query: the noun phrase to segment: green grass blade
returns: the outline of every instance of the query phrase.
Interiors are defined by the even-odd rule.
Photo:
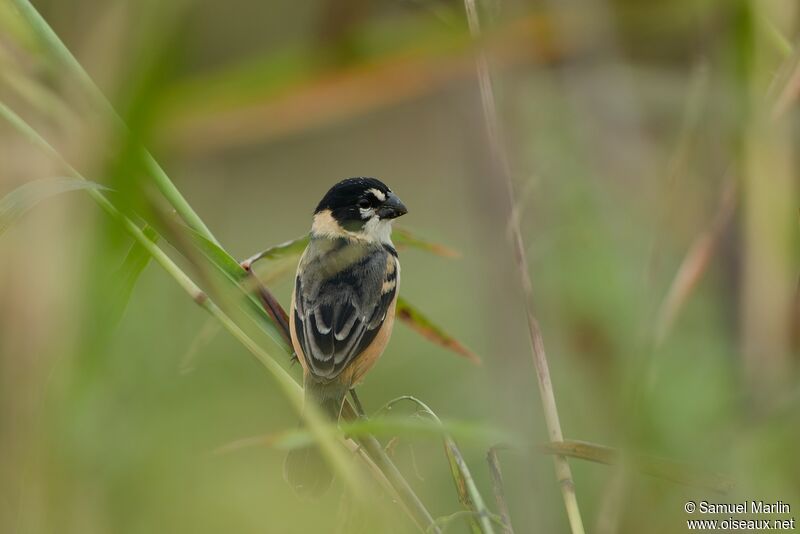
[[[138,242],[134,242],[131,246],[116,275],[116,279],[119,283],[116,298],[110,300],[114,303],[113,316],[110,323],[116,325],[123,315],[138,280],[140,276],[151,260],[151,255]],[[155,230],[146,225],[142,229],[142,233],[155,244],[158,240],[159,236]]]
[[[107,188],[98,183],[70,178],[46,178],[25,183],[7,194],[0,202],[0,236],[4,232],[38,204],[47,199],[68,192],[83,190],[102,190]]]
[[[203,254],[217,269],[221,273],[242,292],[248,314],[256,320],[273,340],[289,355],[294,354],[291,346],[287,343],[286,334],[277,323],[277,319],[269,315],[262,306],[255,293],[259,288],[254,286],[248,278],[248,272],[222,248],[187,226],[186,231],[190,234],[198,248]]]
[[[198,248],[206,258],[231,280],[239,285],[246,280],[247,273],[236,260],[231,257],[225,250],[215,243],[209,240],[199,233],[189,228],[185,228],[192,238]]]
[[[339,426],[344,435],[351,438],[356,438],[373,435],[378,437],[435,438],[457,437],[462,440],[475,443],[481,446],[492,442],[516,443],[517,439],[502,431],[462,421],[436,421],[430,418],[385,416],[369,419],[365,418],[351,421],[341,422]],[[296,428],[272,434],[237,441],[219,448],[217,452],[229,452],[250,446],[268,446],[288,450],[303,447],[313,443],[313,437],[305,428]]]

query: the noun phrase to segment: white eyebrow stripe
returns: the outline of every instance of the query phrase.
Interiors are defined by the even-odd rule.
[[[378,200],[382,202],[386,200],[386,196],[383,192],[376,188],[371,188],[367,190],[369,191],[368,192],[372,193]]]

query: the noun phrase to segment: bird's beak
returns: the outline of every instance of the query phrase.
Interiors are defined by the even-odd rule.
[[[394,193],[390,192],[387,198],[377,210],[377,215],[382,219],[394,219],[408,213],[408,211],[406,207]]]

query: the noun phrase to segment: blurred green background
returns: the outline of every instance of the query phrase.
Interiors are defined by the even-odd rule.
[[[700,473],[722,473],[736,483],[727,495],[607,466],[571,459],[579,504],[588,532],[685,532],[684,501],[782,500],[800,511],[800,390],[798,386],[798,217],[796,67],[798,8],[791,0],[592,0],[479,2],[494,83],[534,292],[565,436],[679,461]],[[456,260],[404,249],[402,294],[484,360],[478,367],[398,324],[387,351],[359,391],[368,413],[401,394],[419,396],[443,418],[507,431],[523,445],[500,454],[515,532],[569,532],[552,461],[538,446],[547,440],[517,273],[507,237],[509,205],[490,158],[463,3],[441,0],[364,1],[42,0],[33,3],[90,73],[132,131],[124,135],[65,69],[53,63],[9,0],[0,0],[0,97],[91,179],[112,188],[111,197],[133,213],[171,215],[132,153],[144,142],[227,250],[239,259],[308,231],[313,208],[330,185],[348,176],[379,176],[411,209],[399,225],[462,253]],[[0,237],[0,532],[19,533],[269,532],[282,533],[360,531],[339,485],[315,502],[298,501],[282,478],[283,451],[260,445],[222,454],[214,451],[239,439],[296,428],[298,418],[269,375],[156,265],[148,265],[126,301],[120,269],[132,241],[83,192],[72,192],[40,204]],[[430,436],[400,435],[391,456],[436,518],[461,510],[440,441]],[[0,121],[0,197],[30,180],[63,176],[65,170],[7,125]],[[485,455],[490,442],[465,440],[461,447],[486,500],[496,511]],[[269,285],[288,308],[292,261]],[[381,532],[414,531],[400,511],[386,516]],[[297,377],[300,372],[278,350],[271,351]],[[468,532],[467,522],[459,519],[448,531]]]

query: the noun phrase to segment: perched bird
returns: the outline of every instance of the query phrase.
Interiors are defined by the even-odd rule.
[[[386,185],[374,178],[349,178],[334,185],[321,200],[314,213],[309,243],[298,264],[289,319],[292,344],[304,373],[305,402],[314,404],[333,420],[338,421],[346,393],[362,380],[386,347],[393,326],[400,274],[397,252],[391,241],[391,224],[394,219],[407,213],[406,207]],[[291,451],[287,457],[284,471],[286,479],[299,495],[314,495],[324,492],[333,478],[315,445]]]

